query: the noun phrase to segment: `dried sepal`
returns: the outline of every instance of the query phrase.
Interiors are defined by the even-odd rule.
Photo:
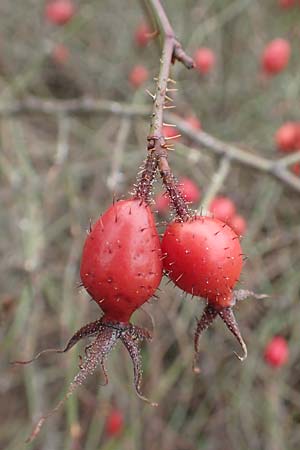
[[[40,418],[26,442],[30,442],[34,440],[39,433],[45,421],[60,409],[66,401],[81,384],[83,384],[89,375],[93,374],[97,366],[101,366],[105,381],[104,384],[108,384],[108,377],[105,365],[107,357],[119,339],[123,342],[132,360],[134,369],[134,384],[137,395],[143,400],[154,406],[158,405],[145,398],[141,392],[142,370],[140,346],[140,340],[152,340],[152,334],[147,330],[133,325],[129,323],[120,323],[116,321],[108,321],[102,318],[94,322],[87,324],[75,333],[69,341],[64,349],[48,349],[41,352],[32,359],[27,361],[15,361],[19,364],[26,364],[35,360],[44,353],[51,351],[59,353],[65,352],[72,348],[77,342],[86,337],[96,336],[93,342],[85,347],[85,357],[80,359],[79,371],[71,383],[63,399],[59,401],[55,407],[49,412]]]
[[[231,307],[227,307],[218,311],[218,313],[222,320],[223,320],[227,327],[230,331],[235,337],[239,343],[242,349],[243,353],[243,355],[238,355],[235,351],[234,353],[238,358],[240,361],[244,361],[247,357],[247,347],[240,332],[239,328],[232,309]]]
[[[107,377],[104,363],[107,356],[116,343],[119,336],[117,330],[100,325],[98,334],[94,342],[90,345],[86,355],[82,363],[79,371],[71,383],[67,392],[63,399],[59,401],[55,407],[49,412],[41,417],[34,428],[32,432],[26,441],[28,443],[33,441],[39,433],[45,421],[55,413],[63,406],[65,402],[86,379],[90,375],[92,374],[100,363],[104,371],[104,375]]]
[[[11,364],[25,365],[37,360],[41,356],[44,354],[53,352],[54,353],[64,353],[68,351],[79,341],[84,338],[94,336],[98,331],[99,333],[99,328],[102,322],[102,319],[99,319],[86,325],[79,329],[70,339],[64,349],[51,348],[47,349],[41,351],[31,359],[23,361],[17,360],[12,362]]]
[[[200,337],[205,330],[212,324],[216,317],[218,313],[216,309],[210,305],[207,305],[205,308],[201,317],[197,322],[197,326],[194,337],[194,349],[195,351],[193,363],[193,370],[196,374],[200,372],[200,368],[197,366],[197,362],[199,350],[199,341]]]
[[[146,330],[139,327],[133,326],[121,334],[121,339],[127,350],[131,358],[133,364],[134,372],[134,386],[137,394],[140,399],[148,403],[152,406],[158,406],[158,404],[151,401],[143,395],[141,391],[142,373],[141,354],[139,341],[146,339],[149,340],[153,338],[150,333]]]

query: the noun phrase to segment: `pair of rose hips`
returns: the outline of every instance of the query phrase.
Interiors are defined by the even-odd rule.
[[[151,209],[143,200],[138,199],[120,200],[111,206],[95,223],[84,244],[80,272],[82,283],[91,296],[100,306],[108,320],[114,320],[124,323],[128,322],[134,311],[151,298],[160,283],[164,270],[176,285],[186,292],[196,296],[201,296],[217,308],[232,306],[232,290],[238,280],[242,266],[242,254],[239,238],[229,226],[217,219],[203,216],[195,216],[186,221],[175,221],[169,224],[160,243]]]
[[[130,324],[131,315],[153,296],[161,281],[164,272],[177,286],[187,293],[204,298],[208,302],[203,315],[198,323],[195,336],[195,350],[197,355],[199,335],[209,326],[219,314],[247,353],[232,312],[232,307],[238,298],[233,289],[240,275],[242,267],[242,253],[239,238],[229,225],[215,218],[203,216],[194,216],[184,220],[175,220],[167,226],[161,242],[158,235],[151,209],[147,203],[139,198],[121,200],[111,206],[96,222],[90,231],[84,245],[81,263],[80,274],[83,286],[104,312],[100,325],[119,331],[117,338],[121,338],[132,358],[134,366],[138,360],[134,358],[133,351],[138,354],[137,346],[125,340],[123,330],[130,330],[135,339],[151,338],[149,334],[145,335],[145,331]],[[247,294],[241,290],[243,299]]]

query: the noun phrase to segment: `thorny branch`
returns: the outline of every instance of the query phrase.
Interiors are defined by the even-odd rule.
[[[219,156],[228,156],[232,162],[247,166],[256,170],[272,175],[283,183],[297,191],[300,192],[300,179],[288,170],[288,166],[300,161],[300,152],[296,152],[276,160],[268,159],[247,150],[242,149],[235,145],[224,142],[203,131],[194,130],[187,122],[176,115],[169,112],[165,112],[165,120],[170,121],[176,125],[179,131],[197,146],[202,146],[210,150],[215,154]],[[5,117],[21,115],[42,113],[48,115],[58,115],[63,113],[67,115],[83,115],[106,114],[108,113],[121,116],[136,117],[149,117],[150,111],[148,106],[133,105],[107,100],[97,100],[87,97],[79,99],[61,101],[59,100],[47,100],[35,97],[27,97],[22,100],[0,105],[0,116]]]
[[[174,85],[175,81],[170,78],[171,64],[177,60],[183,63],[189,69],[194,67],[194,61],[184,51],[175,36],[173,29],[159,0],[147,0],[146,4],[150,14],[151,18],[154,18],[155,24],[159,30],[159,34],[163,41],[163,46],[160,61],[160,68],[156,86],[156,90],[154,94],[150,94],[153,100],[153,108],[152,112],[150,130],[148,138],[148,160],[154,161],[158,168],[178,217],[183,220],[188,219],[189,215],[188,207],[178,188],[177,183],[175,179],[168,163],[168,148],[167,139],[163,134],[163,120],[164,110],[174,108],[172,104],[172,99],[168,94],[176,89],[173,87],[169,88],[169,84]],[[147,174],[147,162],[145,168],[141,176],[137,186],[137,195],[143,197],[140,187],[147,186],[147,179],[152,176]],[[145,183],[142,181],[145,177]]]

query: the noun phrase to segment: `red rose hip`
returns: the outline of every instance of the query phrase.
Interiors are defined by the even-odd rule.
[[[168,275],[178,287],[193,295],[203,297],[217,309],[232,306],[232,291],[240,275],[242,267],[242,252],[240,244],[234,231],[220,220],[208,217],[198,216],[186,222],[173,222],[167,227],[162,241],[163,263]]]
[[[220,220],[224,222],[226,222],[230,221],[235,214],[236,212],[236,208],[233,202],[230,198],[224,196],[218,196],[213,199],[209,207],[210,212],[212,213],[213,217]]]
[[[269,43],[266,47],[262,55],[261,64],[264,72],[269,75],[274,75],[279,73],[286,68],[289,62],[291,50],[289,42],[286,40],[281,38],[277,38]]]
[[[75,12],[75,8],[73,2],[70,0],[50,0],[46,5],[45,12],[45,16],[48,21],[56,25],[63,25],[67,23],[73,16]]]
[[[210,49],[205,47],[201,47],[203,48],[200,48],[195,52],[194,57],[195,65],[198,71],[202,74],[207,74],[214,68],[215,64],[215,56],[214,52]]]
[[[295,6],[296,2],[296,0],[279,0],[278,3],[281,8],[287,8],[285,9]]]
[[[150,27],[145,23],[140,23],[137,28],[134,35],[134,39],[137,46],[141,47],[145,47],[148,43],[150,39],[151,31]]]
[[[264,357],[267,364],[273,367],[280,367],[286,364],[288,360],[289,353],[288,344],[285,338],[281,336],[276,336],[271,339],[265,348]]]
[[[234,230],[237,235],[240,236],[244,235],[245,232],[247,228],[247,223],[244,217],[238,214],[237,214],[233,216],[228,223],[230,227]]]
[[[120,200],[108,209],[93,226],[91,231],[86,239],[83,250],[80,271],[82,283],[90,295],[99,305],[108,319],[123,322],[127,322],[134,311],[138,308],[153,295],[161,280],[162,274],[161,249],[158,235],[150,208],[138,198],[130,200]]]
[[[135,66],[134,66],[129,75],[129,81],[131,85],[135,88],[139,88],[141,85],[145,83],[149,77],[149,74],[147,69],[142,65],[137,65]]]
[[[204,298],[207,304],[201,317],[198,321],[194,339],[195,356],[194,361],[194,370],[198,372],[196,365],[196,360],[199,350],[199,339],[201,335],[213,322],[217,316],[221,318],[242,347],[243,355],[238,357],[243,361],[247,356],[247,347],[242,337],[232,309],[236,301],[244,299],[251,295],[261,298],[252,292],[244,290],[232,291],[241,273],[242,265],[242,251],[238,237],[228,225],[217,219],[209,217],[198,216],[182,222],[176,221],[169,224],[164,234],[162,241],[163,262],[164,268],[170,279],[185,292]]]
[[[294,122],[287,122],[281,126],[277,131],[275,136],[275,140],[277,148],[282,152],[291,152],[296,149],[298,143],[299,137],[299,125]]]
[[[124,417],[122,412],[118,409],[113,409],[108,416],[105,423],[105,430],[108,436],[113,437],[117,436],[123,431],[124,425]]]

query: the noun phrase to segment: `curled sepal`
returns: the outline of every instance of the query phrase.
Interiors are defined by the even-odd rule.
[[[119,331],[114,328],[99,324],[98,333],[96,338],[88,348],[86,355],[81,364],[80,370],[71,383],[67,392],[63,399],[59,401],[55,407],[49,412],[40,418],[26,442],[28,443],[34,440],[39,433],[45,421],[60,409],[66,401],[73,393],[87,378],[87,377],[93,373],[100,363],[105,377],[107,381],[106,369],[104,364],[107,356],[116,343],[119,336]]]
[[[79,341],[84,338],[94,336],[99,330],[101,325],[102,319],[99,319],[86,325],[79,329],[70,339],[64,349],[51,348],[43,350],[36,354],[32,359],[23,361],[19,361],[19,360],[11,362],[11,364],[15,364],[24,365],[29,364],[36,360],[44,354],[53,352],[54,353],[64,353],[68,351]]]
[[[240,361],[244,361],[247,357],[247,347],[243,339],[239,329],[238,325],[231,307],[227,307],[220,310],[218,310],[218,313],[222,320],[223,320],[227,327],[230,331],[235,337],[239,343],[242,349],[243,353],[243,355],[239,355],[235,352],[234,352]]]
[[[205,308],[201,317],[197,322],[197,326],[194,337],[194,348],[195,352],[193,362],[193,370],[195,373],[199,373],[200,369],[197,364],[197,360],[199,351],[199,341],[200,337],[205,330],[212,324],[216,317],[218,313],[218,311],[213,307],[209,305],[208,304]]]
[[[141,391],[142,373],[142,365],[141,352],[139,342],[145,339],[150,340],[152,337],[150,333],[146,330],[135,326],[131,326],[128,330],[124,331],[121,336],[121,339],[127,350],[131,358],[133,364],[134,372],[134,386],[137,394],[140,399],[148,403],[152,406],[158,406],[158,404],[151,401],[143,395]]]
[[[232,298],[232,300],[233,306],[236,302],[241,301],[242,301],[250,297],[254,297],[256,299],[264,299],[269,297],[269,295],[265,294],[257,294],[254,292],[253,291],[240,289],[241,290],[237,290],[233,291]]]

